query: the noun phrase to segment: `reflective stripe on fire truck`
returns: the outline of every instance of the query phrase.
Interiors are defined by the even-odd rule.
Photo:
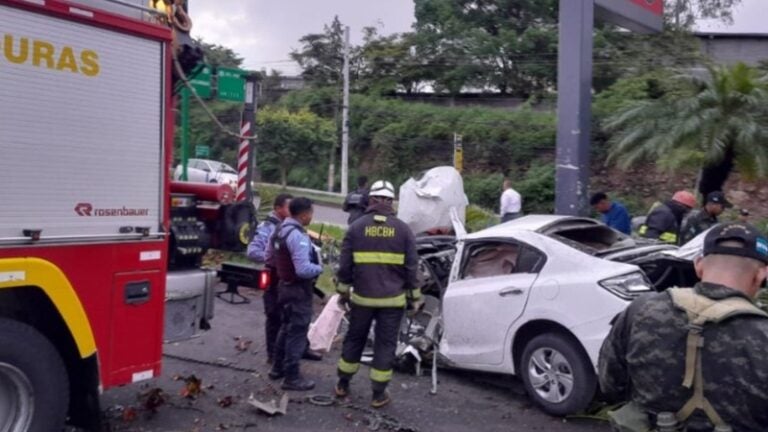
[[[86,358],[96,353],[96,344],[88,318],[76,293],[64,273],[55,265],[47,261],[36,258],[11,258],[9,259],[0,259],[0,273],[18,273],[22,272],[25,276],[24,280],[0,280],[0,290],[21,287],[38,287],[46,294],[61,315],[69,330],[77,346],[81,358]]]

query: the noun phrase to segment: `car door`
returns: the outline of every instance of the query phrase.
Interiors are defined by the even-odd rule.
[[[188,177],[190,181],[195,182],[207,182],[207,170],[209,170],[205,162],[200,160],[190,160],[188,171]]]
[[[531,289],[544,262],[544,254],[524,243],[506,239],[484,239],[469,241],[463,246],[459,273],[450,283],[443,300],[443,313],[444,333],[441,343],[441,353],[458,366],[498,365],[503,362],[505,350],[505,339],[511,326],[522,314]]]

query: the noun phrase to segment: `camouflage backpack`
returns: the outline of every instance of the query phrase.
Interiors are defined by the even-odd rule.
[[[743,297],[735,297],[719,300],[714,300],[698,294],[691,288],[670,288],[668,292],[675,306],[686,312],[688,320],[688,335],[686,345],[685,373],[682,384],[687,388],[693,387],[694,394],[675,415],[679,423],[684,424],[696,410],[702,410],[711,423],[720,430],[730,430],[727,425],[704,395],[704,384],[701,357],[701,353],[704,343],[702,332],[707,323],[718,323],[738,315],[748,315],[768,318],[768,314]],[[647,415],[642,408],[632,401],[617,410],[609,412],[612,428],[618,432],[651,432],[655,430],[651,425]]]

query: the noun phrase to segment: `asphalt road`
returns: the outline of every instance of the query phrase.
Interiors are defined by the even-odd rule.
[[[314,214],[313,221],[320,223],[327,223],[344,227],[347,227],[347,222],[348,214],[337,207],[323,205],[321,204],[314,204]]]
[[[231,305],[217,299],[213,329],[192,340],[163,346],[165,353],[204,361],[226,363],[242,370],[200,364],[165,357],[163,377],[140,384],[109,390],[102,396],[102,404],[110,418],[113,431],[177,432],[234,430],[291,431],[368,431],[371,418],[369,414],[345,407],[320,407],[306,403],[306,393],[292,393],[286,416],[266,417],[247,403],[250,394],[262,399],[274,398],[266,373],[261,294],[248,290],[247,295],[253,303],[245,305]],[[512,379],[451,371],[440,371],[438,395],[429,396],[430,378],[396,373],[390,388],[394,404],[380,411],[418,431],[461,432],[465,431],[514,432],[534,431],[551,432],[606,432],[610,429],[605,423],[588,420],[561,419],[547,416],[531,405],[518,382]],[[303,362],[303,372],[319,384],[312,393],[330,395],[335,381],[335,363],[340,355],[338,342],[322,362]],[[371,396],[366,367],[360,373],[353,382],[350,402],[366,408]],[[202,393],[194,398],[184,398],[185,378],[191,375],[201,379]],[[163,402],[154,413],[147,409],[146,396],[153,391],[162,391]]]

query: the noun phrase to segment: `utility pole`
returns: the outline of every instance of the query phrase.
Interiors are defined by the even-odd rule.
[[[591,101],[594,9],[594,0],[560,0],[559,19],[558,100],[558,118],[556,168],[556,200],[555,213],[563,215],[586,215],[588,211],[587,193],[589,185],[591,122]]]
[[[343,81],[342,123],[342,134],[341,179],[341,192],[344,196],[348,194],[348,169],[349,147],[349,62],[350,48],[349,44],[350,34],[350,26],[345,26],[344,43]]]

